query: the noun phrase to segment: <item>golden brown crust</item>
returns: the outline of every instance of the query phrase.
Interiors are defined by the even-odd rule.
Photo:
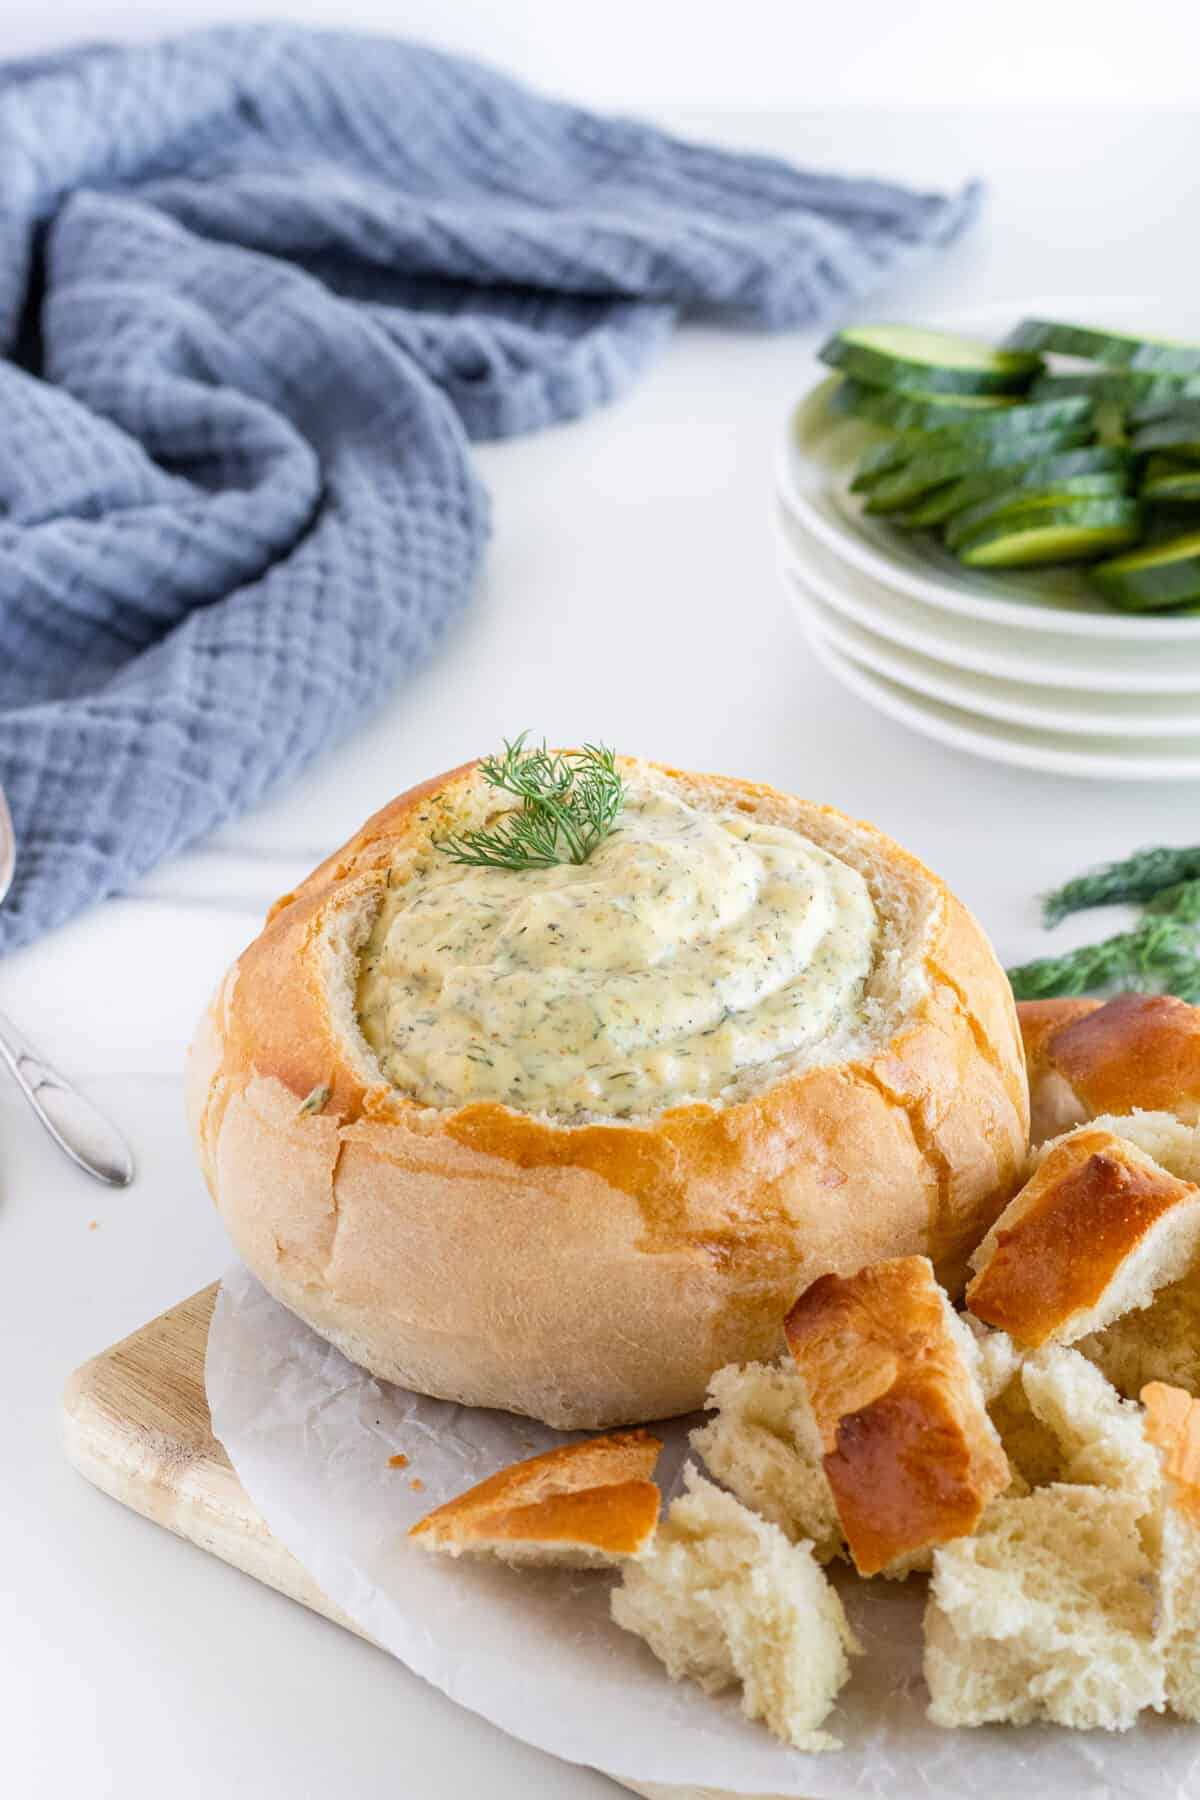
[[[1058,1079],[1077,1100],[1080,1120],[1107,1113],[1123,1114],[1136,1110],[1162,1110],[1193,1120],[1200,1105],[1200,1009],[1170,995],[1121,994],[1106,1002],[1082,999],[1023,1003],[1018,1010],[1028,1062],[1035,1114],[1038,1110],[1040,1084]]]
[[[492,1550],[501,1555],[507,1545],[539,1546],[548,1551],[575,1550],[614,1560],[638,1554],[648,1544],[657,1524],[660,1496],[651,1478],[663,1445],[644,1431],[629,1431],[560,1448],[504,1469],[427,1515],[409,1533],[426,1548],[454,1555]]]
[[[1194,1524],[1200,1525],[1200,1402],[1184,1390],[1157,1381],[1143,1388],[1140,1398],[1146,1410],[1143,1425],[1146,1438],[1160,1450],[1163,1472],[1170,1484],[1171,1498],[1178,1509],[1188,1514]]]
[[[861,1575],[872,1575],[900,1558],[973,1531],[986,1504],[1009,1483],[1008,1464],[948,1316],[948,1307],[927,1258],[907,1257],[865,1268],[850,1278],[823,1275],[797,1301],[784,1325],[789,1349],[804,1378],[824,1448],[824,1467],[852,1557]]]
[[[1027,1142],[1028,1098],[1012,993],[977,923],[934,876],[871,828],[762,786],[666,771],[690,792],[862,848],[879,860],[919,913],[927,987],[890,1043],[861,1061],[800,1071],[735,1105],[681,1105],[647,1120],[571,1126],[488,1102],[442,1112],[420,1107],[386,1084],[342,1039],[328,999],[330,939],[377,896],[404,855],[459,823],[460,792],[478,779],[468,764],[393,801],[276,908],[217,996],[192,1066],[191,1111],[202,1165],[238,1252],[273,1294],[355,1359],[385,1378],[443,1397],[528,1412],[562,1427],[601,1426],[672,1415],[701,1405],[709,1376],[725,1362],[769,1358],[781,1347],[780,1321],[800,1289],[817,1274],[912,1251],[929,1251],[946,1283],[960,1288],[970,1251],[1018,1185]],[[309,1095],[328,1089],[324,1107],[302,1111]]]
[[[1105,1003],[1096,998],[1072,997],[1018,1002],[1017,1013],[1023,1041],[1030,1081],[1048,1065],[1050,1048],[1056,1035],[1067,1026],[1097,1010]]]
[[[1095,1307],[1127,1260],[1169,1213],[1196,1198],[1197,1188],[1168,1174],[1123,1140],[1104,1130],[1081,1129],[1054,1146],[994,1228],[994,1246],[967,1289],[967,1303],[976,1318],[1008,1333],[1020,1344],[1034,1348],[1064,1334],[1073,1319]]]

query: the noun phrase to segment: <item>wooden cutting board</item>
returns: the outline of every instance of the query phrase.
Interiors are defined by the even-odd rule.
[[[205,1350],[217,1289],[214,1283],[82,1366],[69,1380],[63,1402],[63,1436],[68,1457],[79,1472],[106,1493],[146,1517],[358,1635],[367,1635],[326,1599],[304,1569],[272,1535],[246,1495],[220,1443],[213,1437],[204,1384]],[[647,1800],[748,1800],[714,1791],[621,1783]]]

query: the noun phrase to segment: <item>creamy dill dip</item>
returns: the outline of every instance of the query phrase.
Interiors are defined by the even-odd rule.
[[[361,955],[357,1002],[361,1030],[389,1082],[421,1103],[441,1108],[488,1100],[559,1118],[639,1116],[690,1100],[713,1099],[784,1058],[819,1054],[820,1043],[861,1018],[863,988],[874,958],[878,923],[863,876],[803,836],[740,812],[713,813],[689,804],[667,778],[632,775],[618,825],[583,863],[521,870],[461,866],[431,848],[387,893]]]

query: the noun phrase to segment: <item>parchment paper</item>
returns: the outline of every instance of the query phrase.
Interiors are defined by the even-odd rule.
[[[275,1535],[310,1572],[324,1593],[378,1642],[460,1704],[552,1755],[636,1780],[821,1800],[964,1800],[1196,1800],[1200,1793],[1200,1728],[1150,1715],[1124,1736],[1041,1727],[944,1731],[927,1723],[920,1667],[924,1581],[861,1583],[848,1572],[835,1578],[866,1650],[827,1727],[846,1744],[843,1751],[818,1755],[795,1752],[741,1717],[735,1696],[707,1697],[691,1683],[672,1683],[645,1645],[609,1620],[610,1575],[526,1571],[433,1557],[406,1542],[406,1530],[433,1507],[506,1464],[570,1439],[518,1417],[441,1403],[375,1382],[297,1321],[239,1265],[227,1275],[217,1304],[208,1345],[207,1386],[214,1427],[250,1497]],[[668,1494],[676,1489],[687,1452],[685,1422],[655,1428],[668,1442],[660,1473]],[[397,1452],[410,1458],[403,1470],[387,1466]]]

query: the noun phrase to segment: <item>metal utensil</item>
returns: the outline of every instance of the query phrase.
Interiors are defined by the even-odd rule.
[[[82,1170],[109,1186],[126,1186],[134,1177],[133,1157],[122,1137],[94,1105],[46,1062],[14,1026],[0,1013],[0,1061],[6,1063],[39,1120],[58,1145]],[[0,787],[0,903],[11,888],[16,863],[15,833],[5,795]]]

